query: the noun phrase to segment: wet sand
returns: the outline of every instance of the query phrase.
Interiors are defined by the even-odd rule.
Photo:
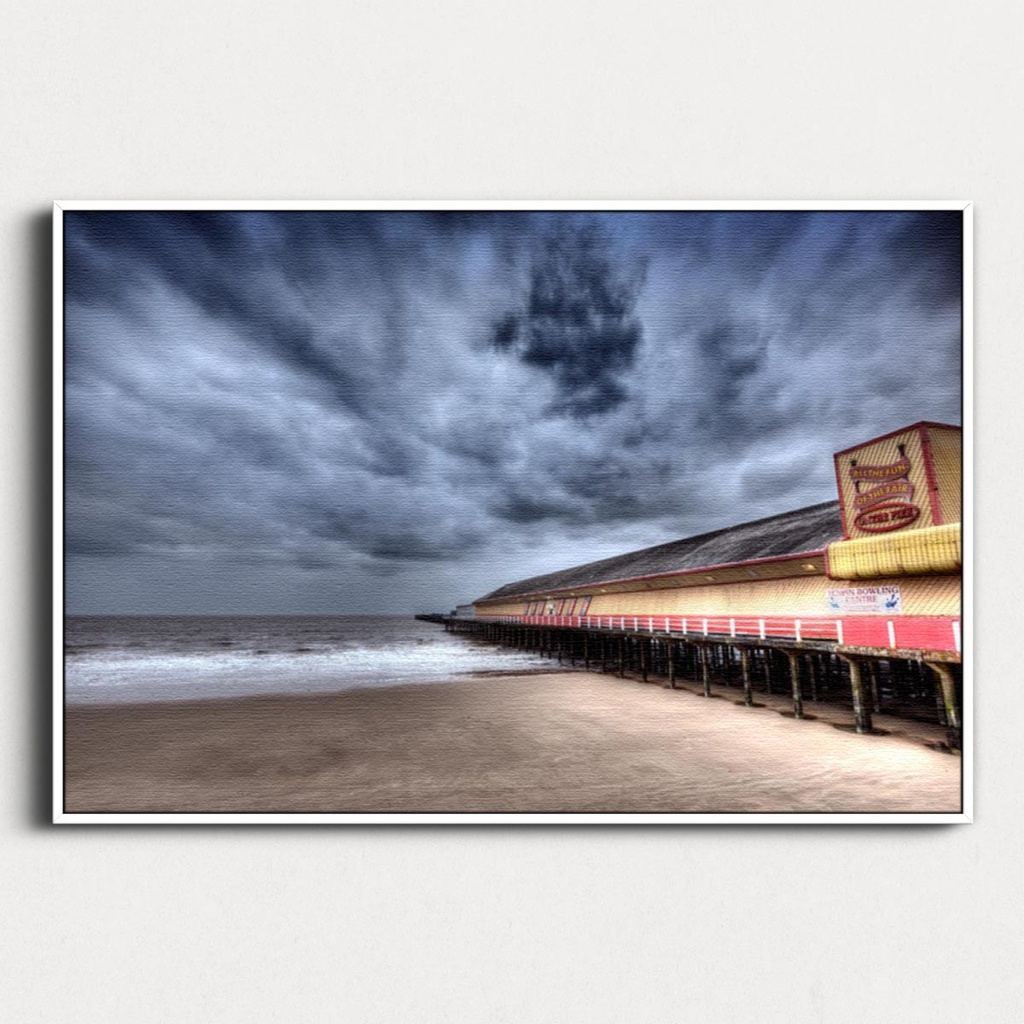
[[[793,721],[771,707],[736,707],[737,690],[716,690],[725,700],[593,673],[560,672],[353,691],[328,695],[262,697],[176,704],[68,708],[65,739],[67,812],[669,812],[680,813],[739,812],[959,812],[961,758],[925,746],[943,731],[906,722],[887,736],[861,736],[832,727],[844,717],[808,707],[818,721]]]

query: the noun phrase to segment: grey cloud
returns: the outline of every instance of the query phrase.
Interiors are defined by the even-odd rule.
[[[717,408],[728,407],[751,386],[751,378],[764,368],[767,351],[767,339],[756,329],[742,324],[726,322],[717,324],[698,335],[698,349],[707,365],[706,380],[710,381],[709,395]]]
[[[959,406],[959,305],[949,299],[959,236],[904,215],[804,215],[765,222],[728,215],[288,215],[89,215],[69,226],[67,256],[67,511],[71,588],[75,608],[133,609],[381,611],[450,606],[514,579],[833,498],[830,451],[917,419],[957,420]]]
[[[767,494],[787,495],[810,480],[817,484],[829,480],[830,465],[818,455],[813,454],[782,460],[775,460],[751,465],[743,471],[741,484],[742,492],[746,499],[755,502]]]

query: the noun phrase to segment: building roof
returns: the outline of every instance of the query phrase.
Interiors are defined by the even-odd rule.
[[[777,558],[820,551],[842,536],[838,502],[832,501],[680,540],[620,555],[507,584],[488,594],[479,601],[523,595],[536,595],[630,579],[702,569],[757,560]]]

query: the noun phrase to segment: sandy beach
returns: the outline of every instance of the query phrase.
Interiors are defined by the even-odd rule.
[[[718,689],[719,699],[707,699],[690,690],[670,691],[659,684],[579,672],[558,672],[359,690],[336,694],[108,707],[71,707],[66,714],[66,812],[957,812],[960,808],[960,759],[925,745],[942,731],[910,722],[888,721],[889,736],[859,736],[832,726],[846,718],[842,709],[816,705],[807,710],[820,716],[816,721],[793,721],[774,707],[745,708],[734,704],[738,691]]]

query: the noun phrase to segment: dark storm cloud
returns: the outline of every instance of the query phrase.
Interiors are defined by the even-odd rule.
[[[642,266],[628,269],[620,262],[608,235],[593,224],[560,226],[545,237],[530,269],[527,292],[520,309],[505,314],[493,326],[493,345],[500,351],[514,351],[525,364],[544,370],[555,379],[559,392],[552,409],[578,416],[607,412],[627,399],[628,393],[623,381],[624,373],[632,366],[642,338],[642,327],[634,312],[642,277]]]
[[[97,301],[132,302],[137,300],[129,285],[141,285],[150,273],[160,276],[213,319],[234,322],[269,358],[277,358],[309,378],[343,404],[358,409],[364,397],[363,382],[334,355],[346,345],[341,333],[318,345],[312,323],[276,303],[274,291],[263,286],[263,278],[275,258],[283,270],[291,259],[301,259],[322,240],[315,236],[291,247],[269,247],[261,236],[259,215],[222,213],[70,214],[68,229],[73,253],[85,258],[70,260],[75,272],[68,275],[68,300],[90,304]],[[363,221],[356,219],[352,235],[366,237]],[[83,248],[103,252],[101,259],[91,263]],[[83,274],[77,273],[80,264],[87,268]]]
[[[831,451],[920,418],[959,421],[959,222],[957,214],[492,214],[432,213],[76,213],[66,215],[66,486],[69,600],[73,609],[104,611],[399,611],[448,606],[515,579],[832,498]]]
[[[885,246],[895,273],[911,276],[923,302],[959,305],[963,270],[961,217],[956,211],[908,214],[888,237]]]

